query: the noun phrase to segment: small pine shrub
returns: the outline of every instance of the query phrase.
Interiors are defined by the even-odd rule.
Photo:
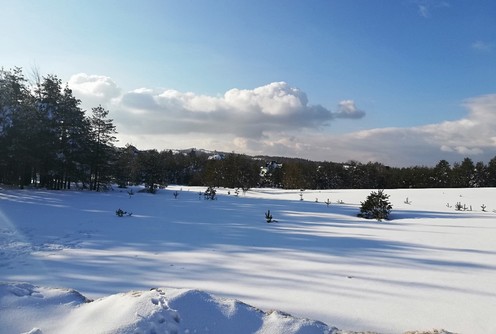
[[[205,200],[216,200],[216,190],[211,186],[209,186],[206,191],[205,191],[203,195]]]
[[[265,216],[267,223],[277,222],[277,220],[273,219],[273,217],[269,209],[265,214]]]
[[[132,212],[127,212],[119,208],[120,209],[116,210],[116,214],[118,217],[122,217],[126,215],[127,216],[131,216],[132,214]]]
[[[361,202],[360,212],[357,216],[369,219],[375,219],[381,221],[384,219],[388,219],[390,213],[392,209],[392,205],[389,201],[389,195],[385,194],[383,190],[378,190],[377,192],[373,192],[368,196],[364,202]]]

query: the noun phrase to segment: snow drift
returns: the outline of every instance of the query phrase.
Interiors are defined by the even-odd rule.
[[[113,295],[92,301],[73,290],[40,287],[25,283],[1,283],[0,288],[0,322],[3,333],[29,333],[33,334],[52,333],[132,333],[136,334],[167,333],[171,334],[188,333],[246,333],[273,334],[280,333],[319,334],[337,331],[320,322],[297,318],[277,311],[265,312],[235,300],[215,297],[208,293],[196,290],[161,288],[152,289],[148,291],[135,291]]]

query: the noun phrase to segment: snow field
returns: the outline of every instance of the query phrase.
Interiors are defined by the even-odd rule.
[[[235,298],[264,310],[282,310],[295,316],[319,320],[341,329],[361,331],[370,330],[385,333],[400,333],[408,330],[442,328],[461,333],[496,333],[496,325],[492,318],[496,311],[495,249],[494,242],[496,236],[495,189],[412,189],[386,190],[393,204],[392,222],[380,222],[357,219],[358,207],[371,190],[354,190],[304,191],[302,202],[298,190],[253,189],[237,197],[220,188],[218,201],[204,201],[198,194],[203,188],[171,186],[155,195],[136,193],[132,196],[118,190],[102,194],[72,191],[0,190],[0,281],[27,282],[37,285],[72,288],[93,299],[132,290],[150,291],[150,288],[167,287],[202,290],[220,297]],[[472,211],[454,211],[457,201],[472,207]],[[269,209],[278,223],[265,223],[264,214]],[[114,214],[118,207],[134,214],[120,218]],[[75,315],[82,327],[84,317]],[[153,306],[163,305],[159,296],[156,302]],[[176,190],[180,193],[176,200],[172,194]],[[331,202],[330,207],[324,203],[328,197]],[[482,213],[481,204],[488,206]]]

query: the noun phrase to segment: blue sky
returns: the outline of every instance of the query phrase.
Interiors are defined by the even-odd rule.
[[[264,0],[120,1],[23,1],[0,0],[0,67],[21,66],[27,74],[36,66],[42,74],[55,74],[70,85],[87,109],[100,104],[108,108],[118,128],[120,145],[130,143],[140,148],[207,148],[253,154],[286,155],[328,161],[379,161],[396,166],[434,164],[440,160],[459,161],[468,156],[475,161],[487,161],[496,155],[496,1],[387,0],[271,1]]]

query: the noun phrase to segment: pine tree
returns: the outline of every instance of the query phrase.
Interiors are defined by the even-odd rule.
[[[104,108],[101,105],[92,109],[92,114],[90,118],[90,137],[91,143],[90,158],[91,174],[90,189],[93,190],[100,191],[102,184],[107,183],[110,177],[110,171],[109,169],[112,164],[112,160],[115,152],[113,143],[117,141],[115,135],[117,132],[112,119],[108,118],[109,111]]]
[[[493,157],[489,162],[486,169],[487,173],[487,186],[492,187],[496,187],[496,157]]]
[[[392,209],[392,205],[389,201],[389,195],[385,195],[384,190],[378,190],[377,192],[373,192],[366,198],[365,202],[361,202],[360,212],[357,216],[369,219],[376,219],[381,222],[383,219],[387,219]]]
[[[149,150],[143,151],[139,153],[137,158],[138,168],[138,172],[141,179],[138,181],[144,182],[148,192],[155,193],[157,185],[163,183],[163,176],[165,172],[161,157],[157,150]]]
[[[442,188],[449,187],[451,183],[451,177],[452,171],[449,162],[443,159],[444,160],[440,160],[433,170],[433,178],[434,184],[433,186]]]
[[[34,102],[27,86],[27,82],[20,68],[16,68],[10,71],[0,70],[0,181],[6,183],[13,184],[17,184],[21,187],[30,183],[33,175],[33,171],[36,165],[35,155],[37,146],[39,142],[38,134],[40,127],[34,107]]]

